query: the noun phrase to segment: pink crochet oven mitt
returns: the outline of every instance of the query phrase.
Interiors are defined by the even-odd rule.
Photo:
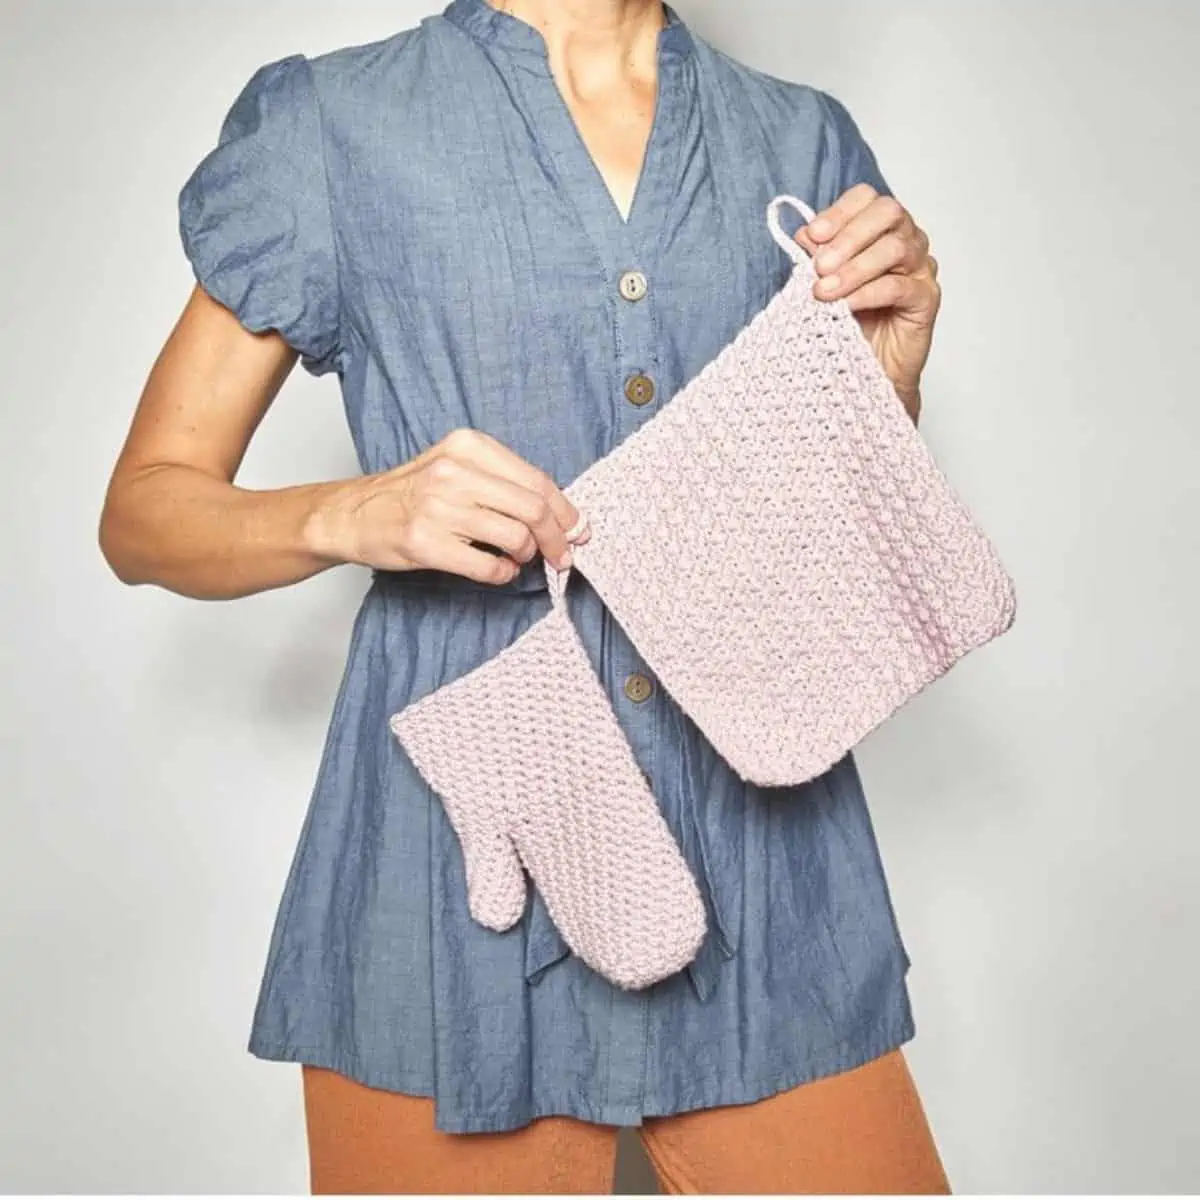
[[[640,989],[682,969],[696,956],[707,926],[702,898],[635,760],[569,616],[563,594],[566,575],[546,565],[553,609],[492,659],[395,714],[389,724],[422,775],[441,798],[464,854],[470,912],[482,925],[500,932],[518,923],[526,903],[525,868],[539,890],[551,918],[574,954],[622,988]]]

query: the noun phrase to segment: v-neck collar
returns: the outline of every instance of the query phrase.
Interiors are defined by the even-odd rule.
[[[550,75],[548,48],[540,32],[532,25],[494,7],[485,0],[451,0],[441,15],[481,42],[502,48],[519,59],[525,68]],[[666,26],[658,33],[658,49],[660,64],[664,58],[684,58],[692,52],[694,45],[690,30],[674,8],[664,0],[663,7],[667,20]]]
[[[535,112],[537,133],[561,164],[564,187],[574,204],[581,223],[606,262],[617,247],[628,266],[652,267],[667,206],[673,196],[681,146],[680,132],[688,107],[682,94],[684,69],[695,48],[694,37],[676,10],[663,0],[666,24],[657,34],[657,93],[653,120],[627,220],[622,214],[561,93],[551,70],[546,42],[536,27],[495,8],[485,0],[452,0],[441,15],[487,48],[499,48],[523,73],[530,86],[521,89]]]

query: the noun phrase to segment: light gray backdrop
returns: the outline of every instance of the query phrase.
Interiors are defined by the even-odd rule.
[[[1200,4],[1184,3],[677,1],[694,29],[753,66],[830,89],[857,115],[896,190],[928,229],[944,269],[945,306],[927,386],[923,428],[946,470],[1000,547],[1021,593],[1017,623],[870,738],[859,753],[907,942],[919,1032],[908,1053],[958,1191],[1194,1191],[1200,1184],[1196,840],[1197,654],[1197,239]],[[254,1061],[243,1048],[274,912],[311,787],[363,573],[344,569],[293,589],[231,604],[204,604],[114,582],[94,544],[102,488],[147,371],[191,285],[175,229],[175,196],[249,72],[267,59],[383,37],[432,10],[426,2],[0,0],[0,363],[4,581],[0,602],[0,1189],[193,1192],[304,1190],[306,1178],[298,1068]],[[256,439],[241,480],[269,487],[354,472],[335,382],[295,375]]]

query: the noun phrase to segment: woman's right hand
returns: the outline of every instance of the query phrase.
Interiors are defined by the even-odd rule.
[[[252,333],[197,284],[149,376],[109,484],[99,528],[100,548],[117,577],[128,584],[155,584],[197,599],[230,599],[289,585],[347,561],[383,570],[440,569],[490,584],[506,584],[539,550],[560,569],[569,564],[568,536],[581,515],[547,475],[485,434],[460,428],[402,467],[374,475],[267,490],[238,487],[233,481],[256,429],[299,356],[277,332]]]
[[[539,552],[561,570],[572,562],[568,534],[580,521],[580,513],[549,476],[485,433],[465,428],[456,430],[406,464],[385,472],[343,482],[324,490],[307,530],[313,552],[330,559],[385,570],[438,569],[494,585],[506,583]],[[499,555],[479,548],[473,542],[495,547]]]

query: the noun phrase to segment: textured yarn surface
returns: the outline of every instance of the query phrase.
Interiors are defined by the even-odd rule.
[[[813,270],[805,252],[779,225],[783,204],[813,217],[804,202],[781,195],[767,208],[770,233],[796,264],[791,277],[765,308],[658,414],[564,489],[590,526],[591,537],[574,550],[574,560],[666,689],[741,777],[762,785],[795,785],[822,773],[886,718],[971,650],[1008,629],[1015,615],[1015,591],[993,548],[937,467],[845,302],[812,297]],[[463,847],[473,916],[494,929],[517,922],[525,904],[524,863],[569,947],[622,987],[643,987],[687,965],[705,932],[702,902],[566,613],[563,575],[547,567],[553,610],[500,655],[393,716],[391,728],[446,808]]]
[[[762,786],[798,784],[825,771],[884,719],[973,648],[1005,631],[1015,615],[1015,592],[995,552],[939,469],[845,302],[819,301],[811,293],[815,275],[804,250],[778,226],[779,205],[792,202],[809,219],[812,211],[792,197],[779,197],[768,211],[771,231],[797,267],[767,307],[654,418],[577,478],[565,491],[588,520],[593,536],[575,549],[575,562],[671,694],[740,776]]]
[[[568,615],[562,592],[565,577],[547,567],[554,609],[493,659],[396,714],[390,724],[420,772],[440,796],[463,849],[471,915],[483,925],[502,932],[520,920],[527,899],[523,866],[540,889],[549,915],[575,953],[596,970],[624,988],[642,988],[685,967],[697,953],[706,929],[705,904],[648,786]]]

